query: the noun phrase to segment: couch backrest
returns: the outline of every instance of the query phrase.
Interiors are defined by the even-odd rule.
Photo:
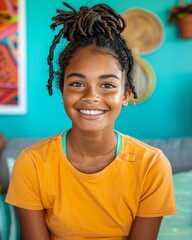
[[[192,170],[192,137],[187,137],[189,138],[180,138],[161,140],[156,140],[158,139],[152,140],[145,140],[143,141],[150,145],[158,148],[162,150],[169,160],[172,166],[173,173],[186,171],[191,170]]]
[[[174,138],[176,139],[158,140],[157,139],[151,140],[142,140],[146,143],[150,145],[158,148],[162,150],[169,160],[171,162],[173,173],[190,170],[192,170],[192,138]],[[25,148],[35,143],[36,142],[41,140],[41,138],[19,138],[17,139],[10,139],[8,140],[6,145],[2,152],[0,154],[0,184],[3,188],[3,191],[6,192],[9,184],[9,177],[7,165],[7,161],[6,161],[8,157],[16,158],[21,151]]]

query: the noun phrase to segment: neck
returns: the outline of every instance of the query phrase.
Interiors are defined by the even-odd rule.
[[[114,152],[116,148],[117,142],[117,136],[113,129],[107,129],[103,130],[103,131],[90,133],[90,132],[87,133],[79,131],[78,129],[74,128],[70,129],[67,135],[67,147],[78,154],[78,155],[89,158],[89,157],[93,158],[98,158],[102,156],[110,154],[110,152]]]

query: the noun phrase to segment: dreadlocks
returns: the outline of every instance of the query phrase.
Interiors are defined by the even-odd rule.
[[[63,25],[58,34],[54,38],[53,42],[51,46],[48,58],[49,72],[49,78],[47,86],[50,95],[52,95],[52,83],[54,78],[53,63],[53,58],[54,50],[62,37],[67,39],[69,42],[67,46],[61,53],[59,57],[59,65],[60,69],[57,73],[59,76],[58,84],[60,89],[63,90],[64,78],[64,73],[65,69],[68,65],[71,58],[75,52],[78,48],[87,46],[92,45],[99,47],[104,47],[110,49],[116,56],[122,67],[126,72],[125,90],[131,88],[134,98],[138,98],[133,83],[132,73],[133,75],[133,63],[134,65],[132,54],[121,34],[124,29],[126,25],[125,20],[111,8],[105,4],[98,4],[90,8],[82,6],[78,12],[72,7],[68,3],[62,2],[67,7],[73,11],[69,11],[57,10],[58,15],[51,19],[55,22],[50,26],[53,31],[58,26]]]

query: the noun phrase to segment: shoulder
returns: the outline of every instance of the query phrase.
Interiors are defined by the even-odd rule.
[[[46,162],[50,159],[51,159],[53,155],[58,155],[62,148],[62,134],[58,134],[42,140],[24,149],[19,155],[16,160],[16,164],[18,162],[25,162],[26,165],[27,163],[28,162],[33,162],[31,163],[36,164],[39,162]]]
[[[121,134],[123,139],[124,151],[128,152],[132,152],[138,155],[145,154],[143,153],[151,155],[158,154],[162,153],[162,150],[158,148],[152,146],[142,141],[127,135]]]
[[[24,151],[33,151],[38,150],[38,151],[45,148],[53,147],[54,144],[55,146],[61,137],[62,135],[61,133],[59,134],[54,135],[50,137],[49,137],[37,142],[30,146],[24,149]]]
[[[157,168],[159,167],[165,169],[169,171],[171,170],[171,166],[169,161],[162,151],[161,149],[157,148],[145,143],[144,142],[130,136],[122,134],[123,140],[122,155],[131,157],[136,166],[144,167],[150,169],[156,166]]]

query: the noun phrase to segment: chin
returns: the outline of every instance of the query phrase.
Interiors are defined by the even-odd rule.
[[[83,127],[79,128],[80,131],[88,134],[88,133],[92,134],[90,133],[95,133],[99,132],[103,130],[102,128],[97,128],[99,127],[95,128],[92,128],[88,127],[82,128]]]

